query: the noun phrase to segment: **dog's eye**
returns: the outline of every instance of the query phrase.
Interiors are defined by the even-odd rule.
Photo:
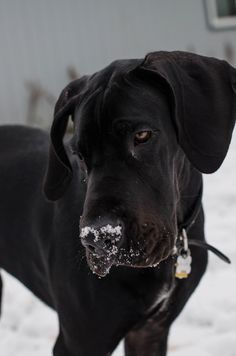
[[[136,133],[134,137],[134,141],[135,145],[136,145],[147,142],[151,137],[152,135],[152,131],[148,131],[149,130],[145,131],[140,131]]]

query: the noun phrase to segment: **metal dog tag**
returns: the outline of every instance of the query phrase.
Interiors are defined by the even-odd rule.
[[[176,264],[176,268],[175,277],[180,279],[187,278],[191,271],[191,266],[192,258],[190,254],[190,250],[189,249],[187,254],[180,254],[177,258]]]

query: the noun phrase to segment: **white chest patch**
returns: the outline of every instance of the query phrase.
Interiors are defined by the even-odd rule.
[[[164,302],[160,310],[164,310],[166,305],[167,305],[169,299],[174,288],[174,284],[171,288],[166,284],[164,284],[162,289],[159,291],[155,300],[152,305],[148,308],[147,312],[150,313],[161,303]]]

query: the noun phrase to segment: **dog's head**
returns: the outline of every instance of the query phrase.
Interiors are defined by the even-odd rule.
[[[227,153],[235,120],[236,100],[235,92],[236,70],[224,61],[183,52],[157,52],[149,54],[144,60],[123,60],[114,62],[103,70],[89,77],[83,77],[69,84],[63,91],[56,104],[55,115],[51,131],[51,143],[48,167],[45,180],[45,193],[49,200],[57,200],[64,194],[73,174],[71,159],[67,154],[63,144],[63,138],[70,115],[74,123],[74,133],[71,143],[73,157],[77,158],[79,168],[85,174],[86,194],[81,222],[81,240],[86,249],[87,260],[91,269],[99,275],[105,275],[112,265],[129,265],[135,267],[147,267],[154,266],[171,254],[176,239],[180,177],[184,159],[190,162],[199,172],[210,173],[218,169]]]

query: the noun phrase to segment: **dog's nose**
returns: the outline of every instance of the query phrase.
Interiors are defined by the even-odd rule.
[[[124,236],[124,227],[121,222],[107,221],[106,223],[84,226],[81,229],[80,235],[82,244],[85,247],[91,252],[99,257],[104,256],[111,257],[117,255],[119,249],[122,244]]]

